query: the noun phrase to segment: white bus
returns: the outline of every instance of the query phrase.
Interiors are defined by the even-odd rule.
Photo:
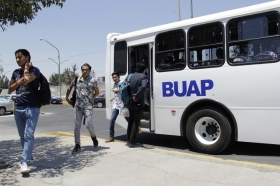
[[[107,35],[106,62],[106,117],[110,120],[112,103],[108,99],[114,95],[111,91],[113,84],[111,73],[115,71],[120,72],[122,81],[126,78],[128,74],[133,73],[136,64],[141,60],[143,56],[147,56],[149,61],[149,84],[150,104],[145,106],[141,122],[141,128],[151,133],[181,136],[186,136],[193,148],[200,152],[214,154],[219,153],[224,150],[234,141],[274,144],[280,144],[280,122],[278,118],[280,114],[280,82],[280,65],[279,61],[280,55],[280,31],[279,27],[280,19],[280,1],[273,1],[265,3],[185,20],[128,33],[124,34],[112,33]],[[127,123],[122,117],[118,117],[117,123],[127,129]]]

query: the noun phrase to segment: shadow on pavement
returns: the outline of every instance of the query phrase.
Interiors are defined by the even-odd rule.
[[[185,149],[189,150],[193,150],[193,149],[188,141],[187,137],[175,136],[163,135],[150,133],[142,132],[141,134],[137,134],[136,140],[138,143],[142,143],[146,145],[157,146],[161,147],[172,148],[181,150],[185,150]],[[115,137],[115,139],[126,142],[127,141],[127,137],[126,135],[123,135]]]
[[[235,142],[223,153],[224,155],[231,154],[241,155],[260,156],[280,156],[280,146],[278,145],[265,144],[253,143],[239,142]]]
[[[74,146],[75,145],[64,144],[56,137],[39,137],[35,139],[35,147],[33,152],[34,162],[30,167],[30,177],[38,177],[38,179],[45,178],[54,177],[58,177],[63,175],[65,171],[72,172],[78,171],[86,167],[89,167],[95,165],[97,161],[96,157],[104,156],[109,153],[103,151],[108,147],[105,147],[82,146],[82,152],[78,154],[72,155],[71,152]],[[0,141],[1,150],[0,155],[1,159],[13,166],[11,168],[5,169],[0,170],[0,185],[14,185],[17,183],[16,178],[19,173],[19,164],[22,151],[19,140],[9,140],[5,141]]]
[[[158,135],[160,134],[146,133],[144,132],[140,134],[137,134],[137,138],[136,138],[138,143],[142,143],[146,145],[156,146],[166,148],[171,148],[175,150],[181,150],[179,151],[186,150],[191,152],[198,153],[192,147],[188,141],[187,137],[185,136],[182,137],[180,136]],[[263,144],[253,143],[238,142],[234,142],[230,147],[220,154],[214,156],[221,156],[226,157],[226,155],[233,155],[231,154],[238,155],[261,156],[274,156],[279,157],[280,155],[280,146],[278,145]],[[115,137],[115,139],[120,140],[126,142],[127,138],[126,139],[126,135],[123,135]]]

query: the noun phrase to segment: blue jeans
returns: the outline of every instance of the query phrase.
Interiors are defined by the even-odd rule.
[[[34,146],[34,135],[38,120],[40,112],[40,108],[39,108],[19,107],[21,108],[15,108],[14,112],[14,116],[18,131],[20,138],[21,144],[23,148],[23,150],[21,162],[22,163],[24,162],[29,163],[31,159]]]
[[[110,137],[114,138],[114,127],[117,116],[118,118],[119,113],[119,109],[114,108],[112,111],[112,113],[110,121]],[[128,119],[126,116],[125,118],[128,123]]]

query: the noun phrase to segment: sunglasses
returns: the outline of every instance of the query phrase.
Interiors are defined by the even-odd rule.
[[[90,70],[88,69],[82,69],[82,72],[85,72],[83,71],[87,72]]]

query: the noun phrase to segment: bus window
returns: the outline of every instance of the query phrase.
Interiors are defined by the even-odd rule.
[[[192,27],[189,32],[189,38],[188,36],[189,46],[189,67],[192,68],[200,68],[217,66],[221,66],[224,62],[223,38],[223,25],[219,23],[213,23],[215,24]]]
[[[120,75],[125,75],[127,71],[127,45],[126,41],[122,41],[115,43],[114,52],[114,71],[120,73]]]
[[[184,69],[186,65],[185,56],[185,31],[183,30],[178,30],[174,31],[158,34],[156,38],[156,52],[155,50],[156,56],[155,67],[157,71],[169,71],[180,70]]]
[[[272,13],[267,15],[263,15],[258,17],[255,16],[251,18],[241,18],[235,19],[229,22],[228,27],[228,49],[229,63],[233,65],[247,64],[264,63],[262,62],[276,61],[279,59],[279,55],[280,41],[278,25],[279,17],[277,13]]]
[[[137,63],[140,63],[145,55],[146,57],[147,58],[148,58],[147,56],[149,56],[149,45],[147,44],[143,44],[145,45],[141,45],[130,47],[128,48],[129,54],[129,71],[127,72],[132,73],[134,73],[136,70]],[[150,64],[151,63],[147,60],[147,68],[149,63]]]

